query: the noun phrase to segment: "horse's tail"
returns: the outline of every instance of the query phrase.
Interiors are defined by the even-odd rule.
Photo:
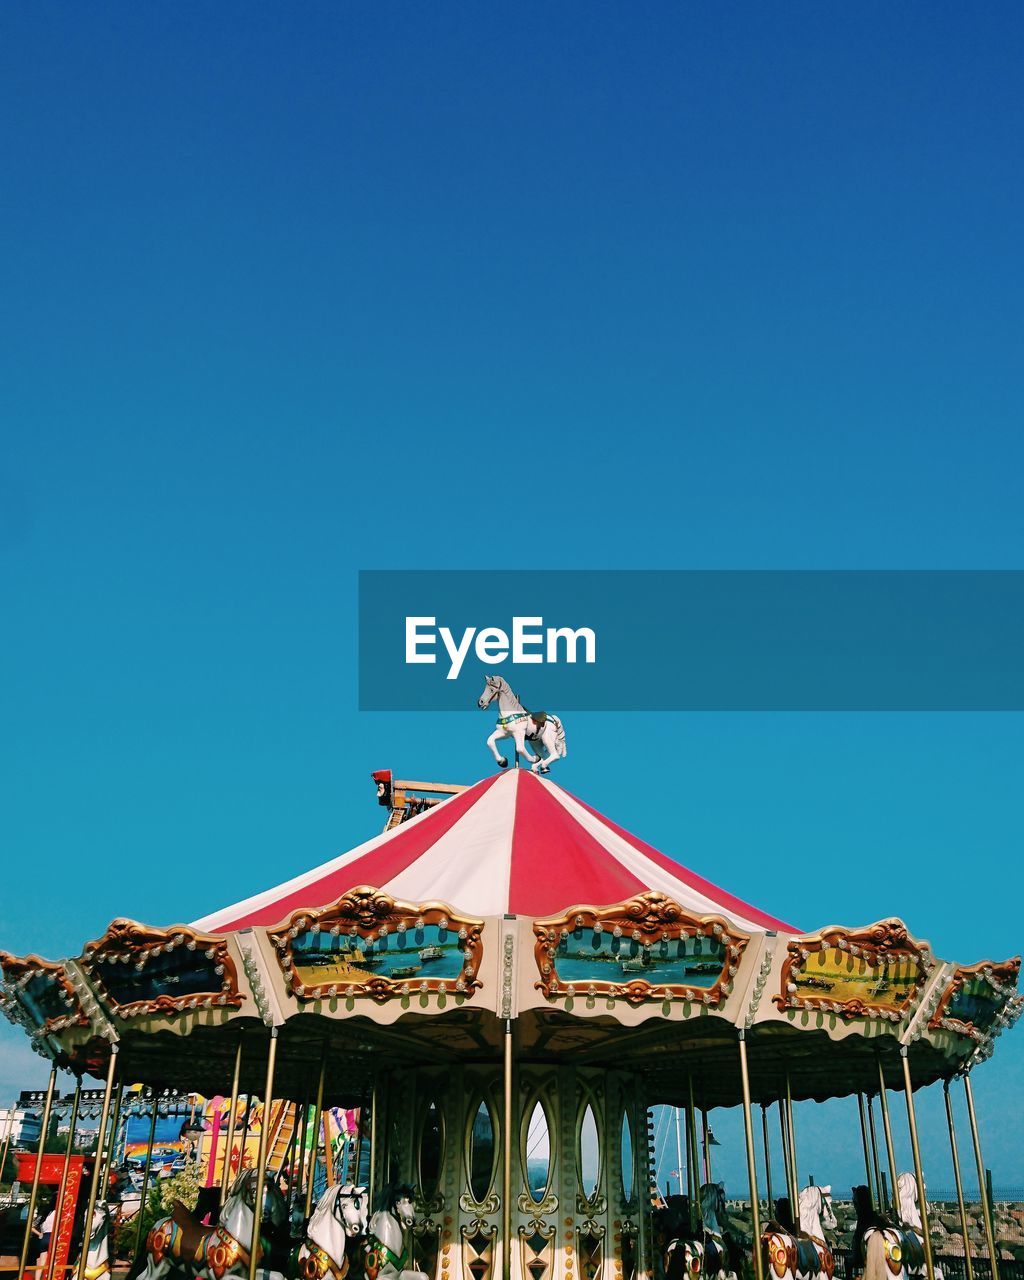
[[[884,1232],[880,1229],[876,1229],[869,1232],[865,1243],[865,1263],[863,1273],[863,1280],[891,1280],[886,1261],[886,1244]]]
[[[559,717],[552,715],[548,716],[549,721],[553,723],[556,733],[556,742],[560,756],[564,759],[567,755],[566,738],[564,727]]]

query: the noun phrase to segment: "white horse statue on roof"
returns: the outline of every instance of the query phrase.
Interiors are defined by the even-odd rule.
[[[565,732],[561,720],[554,714],[528,711],[502,676],[486,676],[483,693],[478,701],[479,709],[484,710],[497,698],[499,716],[495,730],[486,742],[501,769],[508,767],[508,759],[500,754],[496,744],[499,740],[511,737],[514,741],[516,752],[525,756],[535,773],[547,773],[553,761],[567,755]],[[539,751],[544,748],[547,754],[543,757],[533,754],[527,742],[533,743]]]

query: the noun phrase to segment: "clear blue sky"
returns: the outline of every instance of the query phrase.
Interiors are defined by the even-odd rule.
[[[488,772],[483,716],[361,716],[355,711],[354,579],[358,567],[1024,567],[1021,84],[1024,25],[1017,5],[786,5],[247,6],[7,5],[0,14],[0,241],[2,698],[0,946],[73,954],[117,913],[161,923],[190,918],[358,842],[379,824],[367,777],[373,766],[467,781]],[[781,915],[811,926],[901,914],[944,955],[1004,957],[1021,949],[1021,716],[574,716],[562,782],[658,845]],[[1024,1033],[1017,1032],[976,1079],[996,1181],[1024,1183]],[[802,1168],[843,1186],[859,1171],[853,1109],[801,1113]],[[0,1094],[39,1081],[40,1065],[7,1030],[0,1041]],[[949,1183],[937,1096],[924,1103],[931,1185]],[[738,1129],[720,1162],[730,1185],[743,1186]],[[652,803],[650,779],[667,770],[675,783],[673,807]]]

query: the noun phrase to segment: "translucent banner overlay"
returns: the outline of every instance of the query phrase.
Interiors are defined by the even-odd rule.
[[[465,710],[475,708],[487,675],[501,675],[529,708],[561,711],[998,710],[1024,710],[1024,571],[377,571],[359,574],[359,704],[361,710]]]

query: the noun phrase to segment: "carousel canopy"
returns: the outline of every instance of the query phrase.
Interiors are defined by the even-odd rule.
[[[410,900],[441,899],[465,913],[485,917],[508,915],[544,916],[581,902],[604,905],[619,902],[651,890],[665,894],[696,915],[721,914],[750,933],[793,928],[720,888],[661,853],[554,784],[522,769],[483,780],[422,814],[309,871],[194,922],[194,927],[212,934],[278,923],[296,910],[324,907],[358,885],[373,885],[398,898]]]

